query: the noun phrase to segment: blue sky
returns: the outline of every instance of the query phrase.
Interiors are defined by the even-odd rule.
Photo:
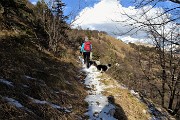
[[[141,9],[137,8],[134,7],[131,1],[133,0],[61,0],[67,5],[64,9],[64,14],[67,15],[72,14],[69,18],[69,19],[68,23],[71,23],[72,27],[79,27],[79,26],[83,29],[88,29],[95,30],[104,31],[115,37],[119,38],[124,41],[129,40],[129,42],[136,41],[140,42],[145,40],[147,35],[144,31],[140,31],[136,34],[132,36],[132,35],[128,34],[124,36],[116,35],[113,34],[115,33],[120,33],[123,31],[127,30],[127,31],[133,27],[131,26],[127,26],[127,24],[132,24],[134,22],[132,21],[127,21],[127,23],[123,23],[113,22],[116,21],[127,20],[127,16],[123,16],[120,12],[125,11],[127,14],[132,15],[134,14],[137,18],[138,20],[138,15],[136,14],[141,12]],[[151,9],[152,10],[147,13],[149,19],[153,18],[157,16],[157,12],[163,12],[163,11],[162,7],[166,7],[171,8],[175,6],[178,6],[178,4],[175,4],[167,0],[166,2],[162,2],[158,4],[155,8]],[[31,3],[39,1],[37,0],[30,0]],[[141,22],[145,22],[145,19],[140,18]],[[159,22],[158,18],[157,20],[153,21],[154,22]],[[146,6],[146,8],[150,7],[151,6]]]
[[[88,6],[88,7],[92,7],[95,3],[99,2],[101,0],[62,0],[62,2],[66,4],[66,7],[64,9],[64,14],[67,15],[68,15],[72,12],[74,12],[75,16],[76,15],[83,9]],[[30,2],[35,4],[38,0],[29,0]],[[50,0],[45,0],[47,2]]]
[[[73,15],[76,16],[80,11],[81,13],[81,10],[87,7],[92,7],[99,2],[103,0],[62,0],[62,3],[63,1],[66,5],[66,7],[64,9],[64,14],[67,15],[68,15],[73,12]],[[166,7],[170,8],[178,5],[176,4],[175,4],[167,0],[166,2],[160,2],[155,6],[158,7]],[[128,8],[129,6],[133,6],[133,3],[131,3],[135,0],[117,0],[123,7]],[[39,0],[29,0],[30,2],[35,3]],[[70,18],[71,19],[75,18],[71,16]],[[50,0],[44,0],[47,2]],[[104,0],[107,1],[112,1],[110,0]],[[68,20],[70,21],[72,20]]]
[[[74,15],[77,15],[80,11],[86,7],[93,7],[93,5],[101,1],[102,0],[62,0],[62,3],[63,1],[66,5],[65,9],[64,10],[64,14],[67,15],[68,15],[72,12],[74,12]],[[131,6],[132,5],[132,1],[131,3],[132,0],[119,0],[122,2],[118,2],[122,4],[122,6],[127,7]],[[35,4],[38,0],[28,0],[31,2]],[[44,0],[47,2],[50,0]],[[72,17],[69,18],[72,19],[74,18]],[[72,20],[68,20],[70,21]]]
[[[91,7],[98,2],[102,0],[62,0],[62,3],[63,1],[66,5],[66,9],[67,8],[65,12],[71,12],[69,11],[76,9],[80,9],[78,8],[82,9],[88,6],[89,7]],[[124,7],[128,7],[128,6],[132,5],[131,0],[121,0],[121,2]],[[35,3],[39,0],[29,0],[30,2]],[[50,0],[45,0],[46,2]]]

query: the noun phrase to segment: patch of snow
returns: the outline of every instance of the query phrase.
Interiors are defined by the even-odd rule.
[[[66,84],[71,85],[72,85],[69,81],[65,81]]]
[[[128,89],[128,87],[126,87],[126,86],[122,84],[121,86],[120,84],[120,88],[123,89]]]
[[[96,69],[98,68],[93,65],[90,65],[92,66],[88,69],[92,72],[96,72],[95,73],[99,70]],[[87,72],[88,72],[88,71],[87,70]]]
[[[110,85],[105,87],[106,88],[114,88],[118,86]]]
[[[115,63],[115,66],[119,67],[121,65],[119,63]]]
[[[65,109],[63,110],[68,113],[73,112],[71,110]]]
[[[98,60],[95,61],[97,65],[100,65],[101,64],[100,61],[96,61]]]
[[[47,101],[43,101],[35,99],[33,99],[33,102],[39,104],[48,104],[48,102]]]
[[[134,91],[135,90],[130,90],[130,93],[135,96],[139,99],[140,99],[140,97],[139,93]]]
[[[68,108],[63,107],[59,107],[61,106],[55,104],[49,103],[50,106],[56,109],[59,109],[65,111],[63,112],[69,113],[73,111],[66,109]]]
[[[84,64],[84,60],[81,55],[80,57],[79,55],[79,59],[82,64]]]
[[[51,104],[52,107],[58,109],[64,109],[58,105],[54,104]]]
[[[160,108],[156,108],[155,105],[146,99],[144,99],[144,97],[139,95],[139,93],[134,91],[135,90],[130,90],[130,91],[132,95],[136,96],[137,99],[146,104],[148,108],[148,112],[152,115],[151,120],[169,120],[168,115],[167,116],[165,112],[164,114]],[[143,113],[146,113],[146,110],[143,110]]]
[[[31,80],[35,80],[37,79],[26,75],[24,77],[27,79]]]
[[[148,112],[144,109],[143,108],[143,113],[146,114]]]
[[[108,102],[107,96],[104,96],[102,93],[104,89],[106,86],[102,84],[101,79],[102,78],[100,78],[102,74],[95,69],[95,66],[91,66],[89,67],[91,68],[87,69],[84,64],[83,69],[83,71],[86,72],[87,76],[86,76],[84,84],[85,84],[87,88],[91,88],[88,91],[89,95],[85,98],[85,101],[88,102],[89,105],[88,110],[85,114],[85,115],[89,116],[89,120],[117,120],[113,117],[115,110],[115,106],[112,104]]]
[[[133,90],[130,90],[131,94],[135,95],[139,94]]]
[[[47,104],[51,106],[53,108],[63,110],[63,111],[69,113],[73,111],[66,109],[68,108],[62,107],[60,106],[46,101],[42,101],[37,99],[35,99],[31,97],[28,97],[34,102],[32,103],[41,104]]]
[[[12,82],[2,79],[0,79],[0,82],[12,87],[13,87],[13,86]]]
[[[17,107],[18,108],[23,108],[24,106],[16,100],[12,98],[7,97],[3,98],[7,101],[9,101],[7,102]]]
[[[24,84],[22,86],[26,88],[28,88],[30,87]]]
[[[165,115],[160,111],[152,104],[151,103],[147,106],[149,107],[149,111],[152,115],[152,120],[166,120],[167,119],[166,116],[167,115]]]
[[[74,96],[75,95],[67,92],[68,91],[60,90],[62,91],[58,91],[58,92],[63,94],[66,95],[70,96]]]

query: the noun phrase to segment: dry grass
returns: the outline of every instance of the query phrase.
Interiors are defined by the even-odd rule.
[[[12,37],[17,36],[19,35],[19,31],[11,31],[7,30],[4,30],[0,31],[0,38],[8,37]]]
[[[55,119],[62,120],[66,119],[71,120],[80,116],[84,117],[83,113],[85,112],[87,106],[84,100],[86,93],[84,87],[80,82],[80,78],[83,74],[78,72],[80,67],[76,60],[75,56],[58,58],[49,52],[45,50],[40,50],[38,46],[31,43],[27,37],[16,37],[7,39],[3,39],[0,43],[0,50],[1,62],[0,77],[13,83],[14,87],[12,88],[4,84],[0,83],[0,88],[1,97],[0,101],[2,106],[1,111],[0,119],[29,119],[46,119]],[[69,113],[64,113],[64,111],[58,110],[47,105],[41,105],[33,103],[25,96],[30,96],[30,97],[43,101],[43,100],[68,108],[70,105],[73,112]],[[3,101],[3,97],[6,97],[13,98],[20,102],[23,106],[33,112],[33,114],[28,112],[25,110],[17,108],[12,105],[8,104],[8,101]],[[36,79],[28,79],[23,76],[29,76]],[[29,86],[24,88],[24,85]],[[69,55],[72,51],[71,49]],[[16,113],[16,115],[13,114]]]
[[[94,59],[98,59],[103,63],[111,62],[112,63],[118,62],[118,59],[124,60],[125,56],[126,57],[127,53],[132,52],[135,50],[132,48],[127,44],[125,44],[125,43],[110,36],[104,34],[100,34],[98,38],[100,39],[95,38],[91,38],[91,39],[93,46],[93,57]]]
[[[107,96],[114,96],[115,100],[115,103],[120,106],[123,110],[125,114],[126,115],[128,120],[148,120],[150,118],[150,114],[147,112],[147,108],[144,103],[141,102],[129,92],[129,90],[121,88],[119,84],[116,80],[112,79],[113,78],[108,79],[106,78],[110,78],[108,76],[104,74],[103,78],[104,78],[103,82],[106,86],[110,86],[107,88],[106,87],[104,94]]]
[[[38,19],[35,13],[33,13],[34,6],[28,3],[21,1],[10,0],[6,5],[8,7],[8,15],[0,15],[1,18],[0,23],[1,27],[0,36],[0,79],[7,80],[13,84],[13,88],[1,82],[0,83],[0,105],[1,103],[0,112],[0,119],[10,119],[17,120],[21,119],[32,120],[41,120],[39,119],[47,120],[51,119],[62,120],[73,120],[85,117],[84,115],[87,105],[84,100],[86,93],[84,87],[81,83],[84,74],[79,72],[80,66],[77,61],[77,50],[72,49],[68,41],[63,42],[58,46],[62,47],[58,56],[53,54],[46,49],[45,45],[48,41],[48,37],[46,32],[42,28],[43,26],[36,20]],[[69,108],[72,112],[67,114],[65,111],[54,108],[48,104],[38,104],[33,102],[29,97],[39,100],[44,101],[58,105],[62,107]],[[18,108],[11,104],[6,100],[3,99],[6,97],[12,98],[16,100],[24,106],[24,108]],[[17,7],[16,5],[20,5],[22,7]],[[26,78],[25,76],[28,76],[32,78]]]

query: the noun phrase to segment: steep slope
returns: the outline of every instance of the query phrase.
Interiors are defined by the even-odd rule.
[[[38,21],[33,11],[33,6],[25,0],[0,0],[0,5],[0,64],[0,119],[14,119],[18,120],[23,119],[30,120],[35,119],[39,120],[41,119],[45,120],[54,119],[65,119],[72,120],[76,119],[83,118],[86,108],[86,104],[84,100],[86,93],[83,85],[79,82],[83,78],[83,74],[79,72],[80,67],[75,57],[76,52],[72,49],[63,43],[62,42],[63,49],[68,49],[67,51],[63,51],[65,55],[60,58],[55,57],[53,54],[46,50],[47,45],[48,41],[48,36],[46,32]]]
[[[97,34],[91,32],[91,40],[94,46],[92,58],[94,60],[99,60],[102,64],[106,64],[111,63],[112,67],[106,72],[110,77],[116,80],[118,84],[124,84],[129,90],[133,90],[135,91],[144,99],[146,98],[150,100],[150,102],[146,102],[149,108],[155,110],[152,110],[157,112],[155,114],[159,112],[160,113],[163,111],[167,119],[174,119],[169,114],[166,109],[162,108],[160,104],[161,102],[161,97],[158,91],[159,90],[154,87],[158,87],[161,91],[161,86],[162,82],[159,80],[158,75],[161,74],[161,71],[158,60],[158,54],[156,49],[152,47],[147,47],[142,45],[128,44],[124,43],[121,41],[100,32]],[[165,99],[166,104],[168,104],[169,96],[167,93]],[[152,108],[150,107],[155,106],[161,109],[157,110],[157,108]],[[147,79],[150,78],[154,78],[156,79],[149,80]],[[155,74],[157,74],[156,78]],[[178,117],[178,113],[176,116]],[[166,89],[168,89],[167,86]],[[167,57],[168,59],[168,54]]]
[[[79,79],[76,75],[78,70],[79,70],[77,66],[69,62],[55,58],[51,54],[47,54],[40,51],[33,45],[18,43],[18,39],[13,38],[6,40],[2,40],[0,45],[1,47],[1,70],[0,88],[1,96],[1,119],[9,119],[14,118],[19,119],[20,117],[23,119],[50,119],[52,118],[57,119],[61,119],[65,118],[72,119],[74,118],[76,114],[82,114],[84,111],[86,106],[83,100],[85,93],[83,89],[83,86],[79,83]],[[19,107],[15,105],[17,102],[18,101],[22,106]],[[66,108],[71,113],[66,113]],[[22,112],[24,115],[21,116]],[[16,40],[16,42],[12,42]],[[11,43],[11,45],[8,44]],[[13,101],[10,100],[13,99]]]

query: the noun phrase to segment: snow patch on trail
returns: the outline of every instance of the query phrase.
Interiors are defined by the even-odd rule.
[[[104,96],[102,93],[104,89],[106,86],[102,84],[101,79],[101,77],[100,79],[102,73],[98,72],[95,67],[96,66],[91,66],[88,70],[84,65],[83,67],[83,71],[86,72],[87,76],[86,76],[84,84],[85,84],[88,89],[89,87],[88,91],[87,91],[89,95],[85,98],[85,101],[88,102],[89,105],[88,110],[85,114],[85,115],[89,116],[89,120],[117,120],[113,117],[115,110],[115,106],[112,104],[108,102],[107,96]]]

